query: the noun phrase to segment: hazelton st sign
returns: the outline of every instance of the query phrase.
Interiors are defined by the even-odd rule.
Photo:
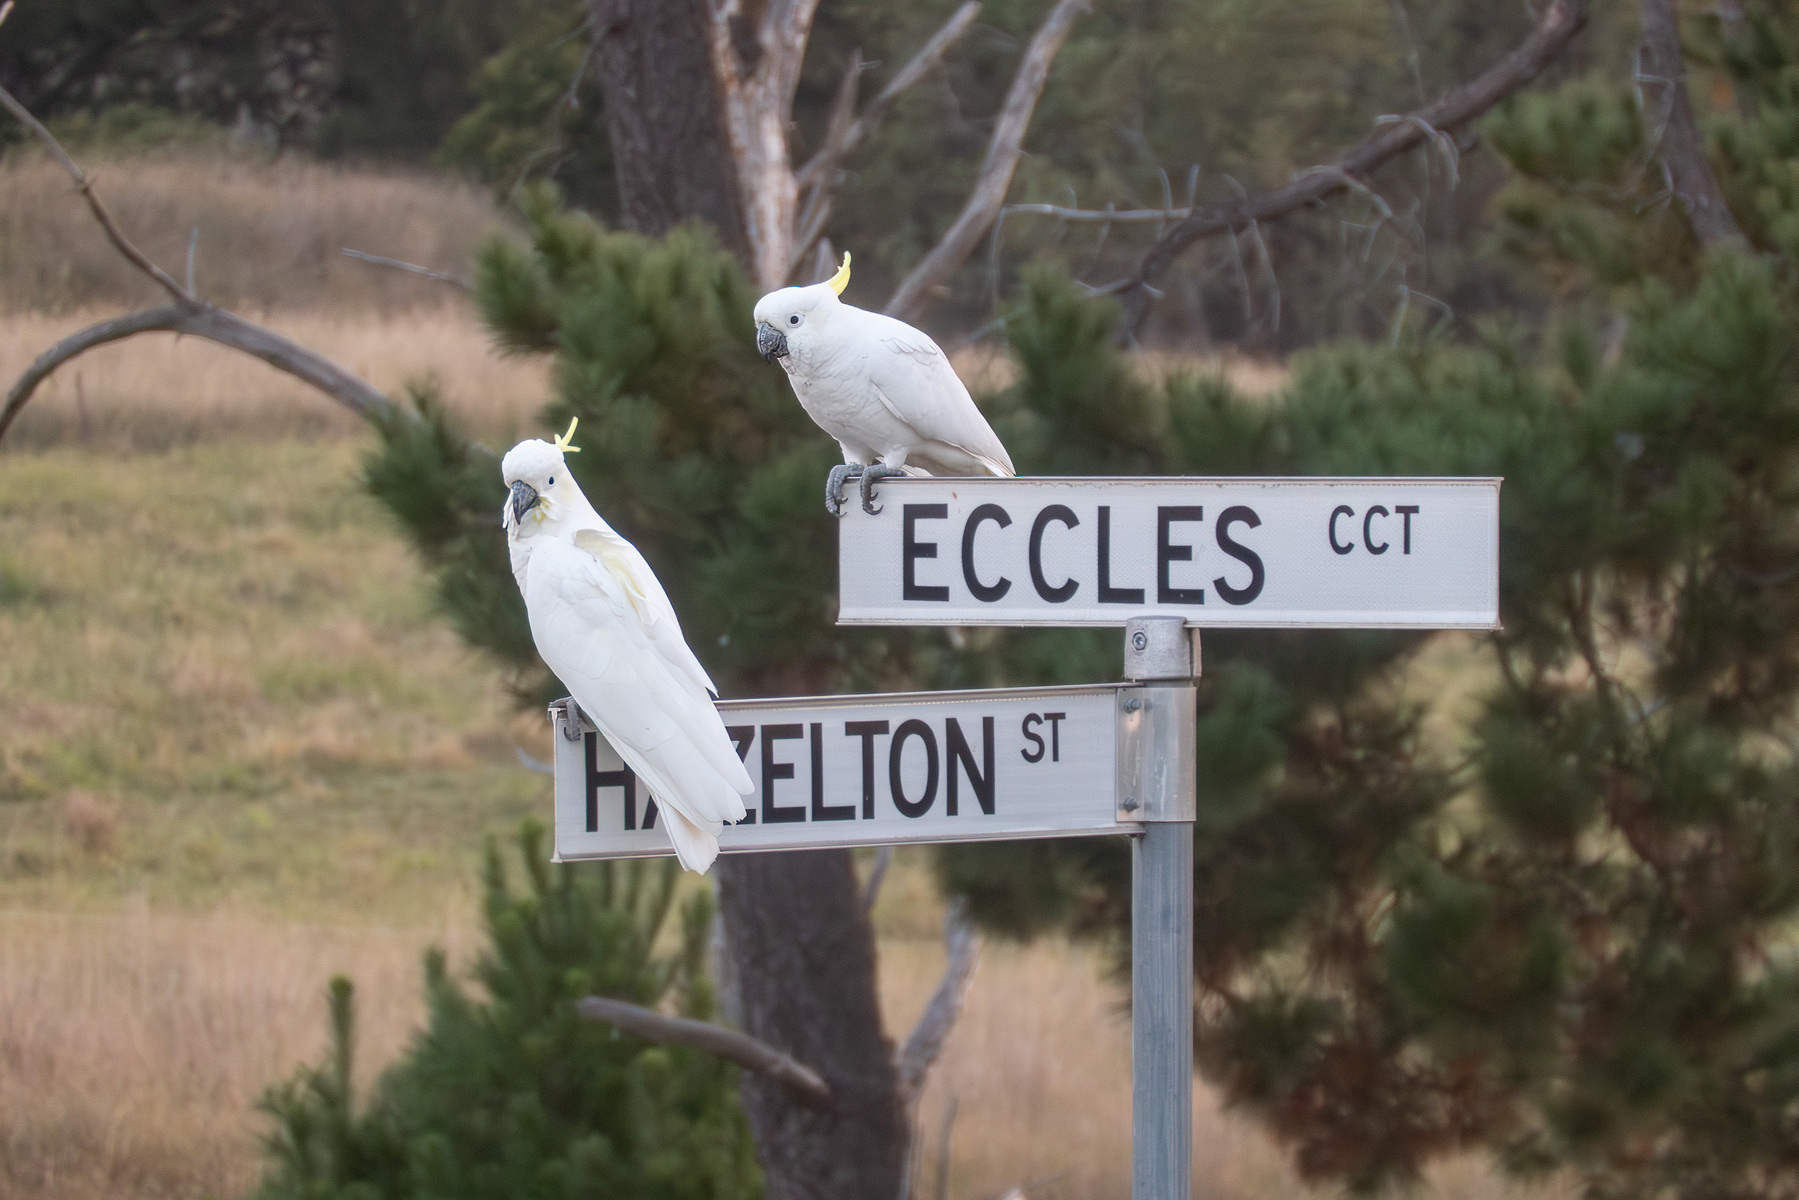
[[[1379,628],[1497,628],[1499,480],[1453,478],[1154,478],[1089,479],[901,478],[881,482],[875,516],[849,504],[840,523],[840,624],[967,625],[1122,625],[1129,616],[1180,616],[1191,626]]]
[[[1121,789],[1119,745],[1141,725],[1144,703],[1157,703],[1157,690],[1116,684],[1108,685],[719,702],[719,711],[754,784],[745,821],[725,828],[719,842],[723,851],[1123,833],[1136,829]],[[567,700],[555,705],[556,853],[558,860],[666,855],[673,852],[650,794],[592,726],[574,720]]]

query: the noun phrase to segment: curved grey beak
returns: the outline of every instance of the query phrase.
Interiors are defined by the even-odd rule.
[[[514,523],[521,521],[526,512],[540,503],[539,493],[526,482],[521,480],[514,483],[510,490],[510,502]]]
[[[766,360],[772,363],[789,354],[785,334],[764,321],[757,327],[756,348]]]

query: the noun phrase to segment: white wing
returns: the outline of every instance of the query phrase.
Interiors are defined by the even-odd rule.
[[[574,533],[574,544],[595,557],[622,586],[631,605],[647,629],[651,643],[705,691],[717,696],[718,690],[682,635],[677,616],[662,586],[641,554],[631,543],[609,529],[580,529]]]
[[[666,596],[584,548],[550,537],[532,549],[524,593],[534,640],[547,665],[570,690],[583,711],[661,803],[680,861],[690,870],[705,871],[717,853],[716,838],[724,823],[746,815],[742,797],[753,788],[706,690],[710,683],[681,638],[671,609],[646,619],[645,609],[667,608]],[[665,653],[671,633],[682,653]]]
[[[862,344],[870,380],[887,409],[926,440],[947,443],[984,462],[995,475],[1015,474],[1009,454],[974,402],[944,353],[927,334],[884,314],[854,310],[853,336]]]

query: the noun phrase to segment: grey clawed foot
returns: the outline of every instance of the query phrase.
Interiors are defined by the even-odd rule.
[[[871,515],[878,514],[882,509],[872,503],[874,485],[881,479],[906,475],[905,469],[877,463],[870,465],[863,469],[860,480],[860,498],[863,511]]]
[[[848,479],[860,477],[864,468],[855,464],[839,464],[831,469],[827,480],[825,500],[825,507],[832,517],[841,517],[843,513],[843,488]]]

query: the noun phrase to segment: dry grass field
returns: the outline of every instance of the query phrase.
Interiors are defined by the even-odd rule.
[[[361,419],[304,384],[245,355],[198,339],[151,334],[92,350],[48,378],[7,435],[6,445],[18,449],[76,446],[103,451],[156,450],[224,438],[345,439],[363,433]],[[470,303],[434,292],[429,304],[373,315],[352,310],[280,310],[262,317],[268,326],[352,370],[392,396],[413,383],[435,383],[472,432],[498,446],[529,428],[548,395],[548,373],[544,359],[502,358],[493,353]],[[115,311],[91,308],[65,313],[0,314],[0,378],[10,383],[47,345]]]
[[[355,483],[367,431],[280,375],[209,346],[160,338],[119,345],[69,366],[40,396],[0,453],[0,1195],[58,1199],[243,1196],[259,1174],[257,1094],[324,1048],[326,979],[341,971],[357,981],[362,1081],[399,1053],[420,1016],[419,952],[436,942],[462,963],[477,943],[472,895],[483,837],[547,810],[548,781],[519,767],[514,748],[546,753],[545,721],[510,704],[502,676],[433,617],[427,584],[394,529]],[[200,283],[390,390],[427,375],[494,445],[528,428],[547,387],[541,366],[497,359],[464,301],[442,287],[340,260],[340,244],[455,269],[496,218],[483,196],[438,179],[184,153],[100,164],[120,219],[169,265],[200,224]],[[1041,1200],[1088,1200],[1129,1194],[1129,1032],[1122,994],[1092,951],[1049,942],[987,948],[970,1000],[922,1102],[918,1176],[930,1200],[995,1200],[1018,1185]],[[29,156],[0,166],[0,376],[11,377],[50,340],[137,297],[55,175]],[[889,1031],[908,1029],[941,971],[940,909],[920,852],[900,854],[876,912]],[[1220,1112],[1204,1092],[1196,1119],[1196,1194],[1257,1200],[1307,1195],[1253,1126]],[[1426,1184],[1429,1195],[1480,1200],[1504,1192],[1477,1163],[1450,1168]],[[1229,364],[1269,388],[1268,368]]]
[[[152,259],[178,276],[183,275],[190,237],[195,240],[195,286],[213,302],[252,313],[328,306],[334,312],[391,311],[438,301],[448,285],[404,272],[370,266],[343,256],[345,247],[455,273],[467,272],[470,251],[505,222],[485,189],[437,175],[402,169],[343,168],[289,156],[271,162],[259,155],[198,148],[120,155],[79,155],[120,226]],[[0,165],[0,311],[63,311],[102,305],[134,306],[158,300],[162,294],[111,249],[61,169],[33,149],[16,149]]]

